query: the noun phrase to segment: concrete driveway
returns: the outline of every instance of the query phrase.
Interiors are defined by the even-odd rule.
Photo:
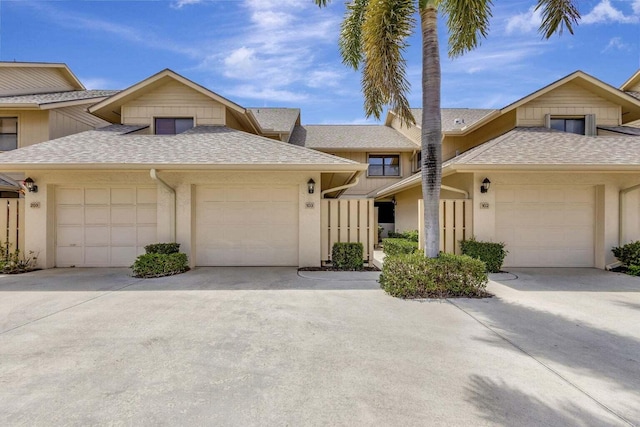
[[[517,270],[514,275],[496,275],[489,288],[497,297],[482,300],[406,301],[389,298],[378,287],[376,273],[303,273],[303,278],[292,268],[201,268],[179,276],[149,280],[131,279],[126,269],[62,269],[0,277],[0,425],[384,425],[631,425],[640,423],[640,279],[594,270]]]

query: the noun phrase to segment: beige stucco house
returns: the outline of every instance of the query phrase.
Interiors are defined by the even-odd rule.
[[[615,262],[611,248],[640,238],[640,131],[637,127],[640,119],[640,73],[634,76],[618,90],[582,72],[577,71],[499,110],[469,110],[443,111],[443,199],[467,199],[467,238],[471,234],[482,240],[505,242],[509,253],[504,265],[527,267],[603,267]],[[416,174],[377,192],[376,197],[381,200],[392,198],[396,201],[396,227],[399,231],[418,229],[418,204],[421,197],[421,174]],[[394,115],[390,113],[386,123],[418,142],[420,127],[403,128]],[[481,187],[484,180],[491,181],[488,191],[482,192]],[[418,118],[422,110],[414,110]]]
[[[7,152],[0,156],[3,171],[22,172],[38,186],[38,192],[27,192],[25,247],[39,253],[38,263],[43,268],[71,266],[129,266],[146,245],[154,242],[177,241],[189,256],[192,266],[226,265],[281,266],[320,266],[320,199],[322,194],[338,196],[343,186],[352,184],[368,166],[357,162],[284,142],[299,122],[299,111],[294,109],[246,109],[169,70],[165,70],[91,106],[88,111],[96,117],[113,124]]]

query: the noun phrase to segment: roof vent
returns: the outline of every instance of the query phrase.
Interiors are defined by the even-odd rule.
[[[457,125],[463,125],[465,124],[464,119],[460,118],[455,118],[454,120],[454,124]]]

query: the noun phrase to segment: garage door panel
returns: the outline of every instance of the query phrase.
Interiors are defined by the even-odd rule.
[[[90,205],[94,204],[97,205],[108,205],[110,202],[110,194],[108,189],[104,188],[86,188],[84,192],[84,205]]]
[[[111,224],[121,224],[123,225],[128,224],[136,224],[136,206],[111,206]]]
[[[79,266],[84,265],[84,250],[82,246],[76,247],[58,247],[56,253],[56,264],[58,267],[62,267]]]
[[[137,246],[142,247],[157,242],[157,230],[156,226],[138,226],[136,231],[137,235]]]
[[[110,258],[109,256],[110,248],[107,244],[107,246],[103,246],[85,247],[85,255],[84,264],[85,266],[100,267],[104,266],[105,267],[110,266]]]
[[[115,265],[126,266],[131,266],[138,255],[137,247],[126,247],[110,246],[111,263]]]
[[[157,188],[137,188],[137,204],[150,204],[155,206],[157,202]]]
[[[74,205],[83,204],[83,189],[79,188],[60,188],[56,193],[56,203],[63,205]]]
[[[137,231],[135,226],[112,226],[110,235],[111,237],[111,246],[137,246]]]
[[[84,228],[84,242],[85,246],[110,246],[110,226],[88,226]]]
[[[84,236],[84,231],[82,227],[78,226],[59,226],[57,234],[57,244],[61,246],[75,246],[82,247]]]
[[[110,211],[108,206],[86,206],[84,209],[84,222],[86,225],[93,224],[97,225],[102,224],[107,225],[110,221]],[[80,210],[83,208],[79,208]]]
[[[276,265],[289,266],[298,264],[298,199],[297,186],[273,187],[263,186],[230,187],[223,190],[212,186],[203,186],[196,189],[196,226],[197,230],[196,261],[197,265],[259,266]]]
[[[112,205],[116,204],[120,204],[131,205],[135,204],[137,200],[137,192],[135,188],[111,188],[111,203]]]
[[[136,213],[136,220],[137,224],[155,224],[157,221],[157,210],[155,206],[141,206],[143,207],[138,206]]]
[[[505,266],[536,267],[567,266],[565,267],[593,266],[594,258],[595,190],[590,186],[514,186],[496,185],[496,239],[505,243],[509,253],[505,260]]]
[[[84,216],[84,209],[80,206],[58,206],[57,210],[58,225],[69,225],[82,224]]]

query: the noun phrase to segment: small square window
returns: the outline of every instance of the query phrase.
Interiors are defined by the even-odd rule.
[[[368,176],[400,176],[400,164],[399,155],[369,155],[369,163]]]
[[[553,129],[576,134],[585,135],[585,118],[550,118],[550,127]]]
[[[174,135],[182,133],[192,128],[193,128],[193,118],[155,118],[155,134],[160,135]]]

